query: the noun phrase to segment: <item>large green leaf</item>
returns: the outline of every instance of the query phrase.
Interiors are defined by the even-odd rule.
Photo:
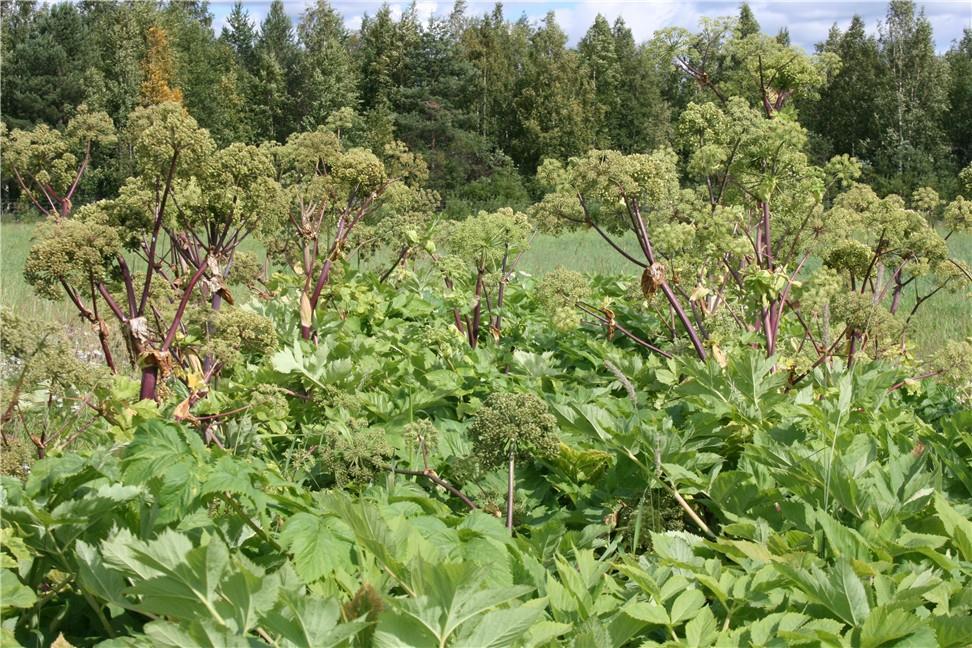
[[[466,628],[453,644],[457,648],[508,648],[514,646],[528,632],[531,627],[543,614],[543,609],[539,607],[528,607],[522,606],[517,608],[493,610],[478,617],[477,622],[466,624],[471,627],[467,632]]]
[[[7,569],[0,569],[0,605],[3,609],[14,608],[27,608],[32,606],[36,602],[37,598],[33,591],[21,582],[13,572]]]
[[[263,626],[266,630],[280,637],[282,646],[286,648],[330,648],[338,646],[361,631],[368,624],[362,621],[353,621],[346,623],[340,623],[341,613],[340,606],[335,598],[326,600],[302,592],[296,593],[288,592],[281,595],[279,604],[264,617]]]
[[[859,576],[855,573],[848,560],[842,559],[826,572],[814,566],[808,571],[778,563],[778,569],[814,602],[822,605],[839,618],[852,626],[862,626],[870,611],[870,607],[865,588]]]
[[[876,607],[870,613],[867,619],[861,627],[860,640],[861,648],[876,648],[896,642],[923,629],[927,629],[926,623],[911,612],[899,609],[889,609],[885,607]]]
[[[972,521],[955,510],[942,494],[936,493],[934,500],[935,509],[946,532],[953,541],[961,554],[966,561],[972,561]]]
[[[146,484],[154,493],[161,511],[159,520],[164,523],[174,521],[188,513],[194,500],[199,496],[205,470],[204,457],[206,450],[198,435],[177,426],[154,420],[140,426],[131,442],[125,450],[123,460],[124,479],[127,483],[137,485]]]
[[[282,546],[292,554],[298,574],[305,582],[310,583],[330,574],[339,566],[351,563],[348,554],[351,546],[338,538],[334,531],[333,518],[302,512],[290,517],[285,524],[279,537]]]

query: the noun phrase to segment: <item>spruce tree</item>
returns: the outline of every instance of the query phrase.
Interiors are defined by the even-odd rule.
[[[738,38],[744,38],[751,35],[759,34],[761,30],[760,26],[748,3],[744,2],[740,7],[740,9],[737,21],[736,31]]]
[[[617,109],[610,119],[611,136],[616,148],[624,152],[648,152],[667,142],[670,135],[671,110],[669,105],[662,95],[663,78],[648,48],[636,46],[632,33],[620,16],[615,22],[612,29],[616,54],[621,74]]]
[[[837,154],[847,154],[867,158],[872,155],[880,140],[879,105],[884,73],[880,61],[876,39],[868,35],[862,17],[854,15],[846,32],[842,32],[834,25],[826,42],[818,46],[819,51],[833,53],[840,57],[841,68],[820,91],[819,99],[809,104],[804,112],[807,125],[818,137],[817,147],[822,158]]]
[[[324,124],[329,115],[342,107],[357,107],[357,70],[347,48],[347,34],[341,17],[326,0],[319,0],[303,14],[297,28],[298,40],[302,47],[297,98],[298,109],[301,115],[302,127],[308,129]]]
[[[609,24],[602,14],[598,14],[594,22],[580,42],[578,50],[594,89],[596,101],[596,112],[592,117],[596,123],[595,143],[598,148],[607,148],[620,145],[613,128],[621,110],[620,87],[622,83],[622,74],[614,35]]]
[[[248,70],[253,68],[254,62],[254,52],[257,38],[257,34],[248,12],[242,3],[237,0],[227,17],[227,23],[222,29],[220,39],[231,47],[239,62]]]
[[[523,170],[534,170],[544,158],[550,157],[560,159],[579,154],[590,148],[594,142],[596,97],[593,85],[583,74],[583,65],[577,53],[567,48],[567,36],[557,23],[553,12],[549,12],[540,26],[531,36],[523,77],[514,103],[517,113],[519,132],[513,147],[514,157]]]
[[[298,72],[297,67],[299,54],[290,18],[286,14],[282,0],[273,0],[267,14],[260,27],[260,33],[255,50],[255,64],[252,82],[248,98],[253,107],[256,136],[261,139],[270,139],[281,142],[296,129],[297,118],[294,108]]]

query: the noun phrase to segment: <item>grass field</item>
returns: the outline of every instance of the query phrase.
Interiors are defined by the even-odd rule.
[[[87,331],[87,326],[82,327],[72,307],[66,302],[52,302],[38,298],[24,281],[23,266],[31,241],[34,223],[0,220],[0,302],[16,309],[18,313],[43,320],[61,322],[73,329]],[[576,231],[557,236],[538,235],[521,260],[519,268],[538,277],[559,266],[589,273],[610,274],[621,273],[635,275],[637,269],[613,250],[592,231]],[[932,353],[947,339],[963,339],[972,335],[972,303],[968,286],[954,294],[942,292],[920,309],[914,320],[912,337],[922,355]],[[972,234],[952,236],[950,246],[954,257],[972,263]],[[634,253],[637,247],[632,237],[621,242]],[[251,250],[257,246],[251,242],[246,247]],[[909,295],[906,304],[913,303],[913,296]]]

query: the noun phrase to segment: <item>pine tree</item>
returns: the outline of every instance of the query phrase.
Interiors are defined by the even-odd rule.
[[[152,105],[171,101],[181,103],[183,98],[182,91],[177,87],[172,87],[174,76],[174,62],[168,36],[164,28],[156,26],[151,26],[146,33],[147,51],[142,63],[143,79],[140,89],[141,102],[145,105]]]
[[[86,27],[76,6],[70,3],[62,3],[38,8],[33,2],[3,3],[2,10],[2,52],[0,56],[2,63],[3,91],[0,98],[4,122],[15,127],[24,127],[42,122],[54,125],[65,123],[76,105],[82,101],[85,93],[84,72],[92,62],[93,56]]]

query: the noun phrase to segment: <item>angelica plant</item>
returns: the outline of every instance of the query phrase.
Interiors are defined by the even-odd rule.
[[[443,246],[449,253],[436,259],[437,266],[454,300],[453,319],[456,328],[465,335],[470,347],[477,348],[485,312],[490,332],[495,341],[500,338],[506,289],[522,254],[527,248],[532,229],[526,214],[506,208],[494,212],[483,212],[464,220],[446,224],[439,232]]]
[[[355,245],[374,244],[375,237],[388,244],[392,235],[402,236],[421,225],[431,210],[429,197],[419,191],[428,171],[423,161],[400,144],[390,145],[384,152],[384,159],[364,148],[344,148],[338,135],[324,126],[314,131],[292,135],[284,145],[270,147],[288,201],[287,218],[282,224],[274,252],[296,271],[301,282],[300,303],[300,332],[304,340],[312,338],[314,315],[325,289],[332,280],[335,269]],[[405,222],[377,225],[379,221],[390,213],[406,219],[410,226],[401,229]],[[369,226],[375,229],[363,240],[355,238],[360,230]]]
[[[578,305],[588,299],[591,291],[587,279],[580,273],[560,267],[544,276],[536,286],[537,297],[551,319],[555,328],[562,331],[572,329],[579,325],[580,321]]]
[[[808,133],[793,119],[768,118],[773,116],[750,106],[738,96],[722,103],[689,104],[678,125],[680,147],[687,159],[690,174],[713,215],[720,212],[722,220],[732,227],[732,234],[711,245],[695,245],[695,254],[710,270],[700,283],[715,295],[726,295],[728,290],[738,290],[752,312],[747,315],[752,330],[763,336],[767,356],[775,355],[783,317],[788,307],[790,293],[808,259],[818,251],[824,234],[833,223],[824,218],[824,204],[832,194],[859,176],[860,164],[846,156],[838,156],[822,167],[811,164],[805,152]],[[710,312],[720,305],[717,298],[708,304]]]
[[[232,302],[227,281],[237,247],[249,236],[274,232],[282,213],[282,192],[274,177],[274,169],[266,151],[239,143],[217,150],[208,132],[197,124],[181,104],[168,102],[134,110],[123,137],[133,153],[133,175],[124,182],[116,197],[83,206],[68,217],[58,217],[40,229],[25,266],[25,277],[43,297],[54,298],[65,293],[82,316],[96,326],[108,366],[117,369],[108,346],[107,311],[114,315],[127,341],[131,359],[141,369],[141,399],[157,399],[159,386],[181,366],[205,384],[219,369],[210,355],[198,368],[193,364],[194,352],[179,347],[186,333],[186,310],[202,307],[217,311],[223,299]],[[128,261],[133,256],[144,262],[145,272],[133,272]],[[211,320],[202,337],[215,337],[217,321]]]
[[[874,355],[881,353],[881,335],[869,335],[865,328],[888,332],[894,329],[888,316],[895,316],[901,321],[897,337],[899,343],[905,330],[923,304],[940,292],[959,288],[972,278],[964,264],[950,256],[946,240],[928,221],[922,212],[906,208],[904,200],[894,194],[881,199],[868,187],[856,184],[837,197],[826,216],[833,229],[824,239],[831,252],[823,260],[844,279],[845,291],[867,299],[841,298],[845,312],[858,313],[846,321],[847,356],[850,362],[869,338],[874,344]],[[945,209],[946,226],[956,230],[967,230],[972,222],[962,219],[960,198]],[[914,290],[914,301],[909,311],[900,312],[906,290]],[[861,318],[862,308],[870,312],[869,317]],[[847,310],[846,305],[859,304]]]
[[[516,463],[536,458],[540,459],[554,455],[559,448],[556,433],[556,420],[542,400],[533,394],[496,392],[490,395],[476,415],[469,429],[477,459],[485,468],[496,468],[506,465],[508,472],[506,527],[511,530],[513,526],[515,479]]]
[[[4,126],[0,126],[2,138],[4,176],[8,174],[14,178],[21,192],[21,202],[34,208],[46,217],[56,219],[68,217],[73,209],[73,202],[85,175],[90,172],[92,156],[97,148],[110,146],[118,140],[112,119],[105,112],[92,112],[82,103],[62,131],[41,124],[30,130],[15,129],[8,134]]]
[[[707,356],[698,320],[693,322],[684,305],[684,300],[673,287],[676,279],[657,245],[656,232],[651,213],[664,214],[676,203],[679,189],[675,154],[669,150],[660,150],[650,155],[643,154],[627,155],[614,151],[592,151],[583,156],[571,158],[566,166],[549,160],[537,175],[550,191],[534,210],[540,215],[553,215],[593,229],[620,254],[642,269],[642,281],[646,295],[660,293],[685,330],[699,358],[704,360]],[[638,242],[644,261],[624,250],[612,234],[632,231]]]
[[[759,33],[746,33],[738,29],[733,18],[702,18],[700,31],[694,34],[683,28],[676,27],[660,30],[652,44],[660,58],[670,60],[674,69],[696,83],[705,92],[724,105],[734,97],[741,97],[759,106],[767,117],[774,117],[788,108],[794,98],[815,98],[819,89],[840,67],[839,57],[828,51],[809,56],[801,48],[782,43],[778,39]]]
[[[0,308],[0,358],[0,434],[1,454],[6,454],[19,445],[15,432],[23,434],[23,440],[32,446],[37,459],[43,459],[50,450],[68,448],[92,423],[89,410],[79,405],[86,394],[107,384],[107,370],[91,366],[56,325],[27,318],[4,306]]]
[[[775,355],[781,323],[793,284],[810,255],[822,223],[820,219],[822,201],[830,187],[856,177],[860,170],[853,160],[838,157],[822,169],[809,164],[804,151],[807,134],[792,117],[792,99],[814,97],[830,75],[839,69],[840,60],[826,51],[811,57],[799,49],[762,34],[740,30],[732,19],[705,20],[698,35],[679,28],[664,29],[654,43],[664,57],[670,58],[675,69],[694,81],[717,101],[687,106],[678,124],[680,146],[686,154],[691,177],[704,183],[699,189],[713,210],[726,209],[735,235],[744,235],[752,250],[710,249],[706,259],[726,266],[722,277],[701,287],[717,303],[730,286],[745,291],[744,271],[755,265],[757,293],[753,328],[764,336],[767,355]]]

